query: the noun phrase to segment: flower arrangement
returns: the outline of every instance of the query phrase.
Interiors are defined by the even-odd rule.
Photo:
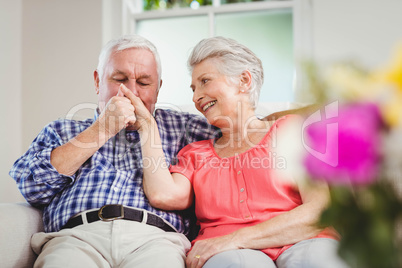
[[[321,119],[308,125],[305,131],[309,148],[314,148],[303,157],[303,164],[308,176],[314,180],[324,180],[330,185],[331,203],[321,216],[321,224],[333,226],[341,235],[339,254],[351,267],[387,267],[402,267],[402,47],[399,48],[390,64],[373,72],[349,62],[337,63],[325,68],[310,64],[305,68],[309,84],[309,88],[322,104]]]

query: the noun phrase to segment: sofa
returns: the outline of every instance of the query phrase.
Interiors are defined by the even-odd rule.
[[[1,267],[6,268],[19,268],[32,267],[36,257],[30,246],[30,238],[34,233],[43,231],[42,215],[42,211],[31,206],[27,203],[0,203],[0,245]]]
[[[30,238],[34,233],[43,231],[42,214],[41,210],[33,207],[27,203],[0,203],[0,244],[1,268],[17,268],[32,267],[36,257],[30,246]],[[264,119],[276,119],[288,113],[293,113],[310,114],[318,109],[314,106],[303,107],[303,105],[294,103],[282,103],[278,104],[260,105],[256,112],[258,115],[269,115]],[[186,107],[181,107],[181,111],[197,113],[193,105]]]

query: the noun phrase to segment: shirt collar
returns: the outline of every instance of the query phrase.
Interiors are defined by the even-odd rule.
[[[100,114],[100,112],[99,107],[97,107],[94,112],[94,120],[95,122],[98,118]]]

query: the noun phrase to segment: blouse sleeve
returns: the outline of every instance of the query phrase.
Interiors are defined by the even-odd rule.
[[[194,175],[198,165],[202,164],[202,163],[209,146],[209,140],[202,141],[196,142],[189,144],[179,151],[174,165],[170,166],[170,173],[179,173],[183,175],[189,179],[192,184]]]

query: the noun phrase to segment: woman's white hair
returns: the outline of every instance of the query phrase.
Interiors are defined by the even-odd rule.
[[[99,56],[97,69],[99,76],[101,82],[104,74],[104,70],[105,66],[109,60],[110,57],[113,52],[121,51],[132,48],[146,49],[150,51],[153,55],[157,66],[158,80],[160,81],[162,73],[160,58],[157,50],[155,46],[148,40],[141,36],[137,35],[125,35],[116,39],[110,40],[102,49]],[[159,88],[160,83],[158,83]]]
[[[217,67],[220,72],[230,78],[234,82],[238,81],[242,73],[247,70],[250,72],[252,77],[251,86],[249,90],[250,102],[253,108],[255,109],[257,105],[261,89],[264,79],[264,74],[261,60],[249,49],[245,46],[232,39],[219,36],[201,40],[194,48],[191,53],[188,60],[188,67],[191,74],[196,65],[209,58],[214,58],[218,59],[220,63]]]

